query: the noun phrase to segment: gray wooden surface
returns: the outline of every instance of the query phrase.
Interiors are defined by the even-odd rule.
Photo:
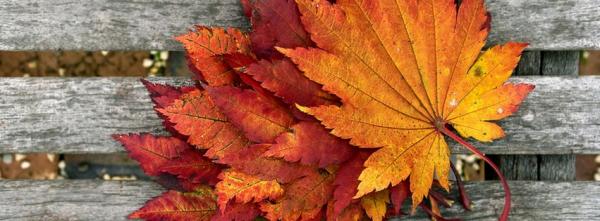
[[[0,220],[123,220],[126,215],[138,208],[147,200],[159,194],[164,190],[155,183],[140,181],[128,181],[59,180],[55,181],[0,181]],[[600,198],[594,196],[600,195],[600,182],[543,182],[515,181],[511,183],[513,193],[513,206],[511,220],[589,220],[600,219],[600,212],[597,208],[600,203]],[[496,220],[503,204],[503,194],[501,186],[495,181],[468,183],[466,188],[474,202],[473,212],[463,212],[456,203],[454,207],[443,213],[449,217],[461,217],[467,220]]]
[[[142,50],[161,49],[168,50],[181,49],[177,43],[173,41],[173,37],[184,33],[195,24],[201,24],[213,26],[226,26],[247,27],[247,22],[242,14],[238,0],[88,0],[0,0],[0,50]]]
[[[163,129],[154,111],[145,90],[137,78],[122,77],[110,78],[0,78],[0,147],[0,153],[23,152],[88,153],[107,153],[119,152],[123,149],[109,137],[114,133],[145,132],[162,133]],[[586,154],[600,153],[600,114],[591,114],[600,112],[600,100],[596,98],[600,91],[600,77],[519,77],[511,80],[529,82],[537,85],[536,89],[525,102],[518,114],[500,122],[508,133],[506,138],[493,143],[476,145],[489,154],[567,154],[571,153]],[[186,78],[154,78],[153,81],[183,84],[187,82]],[[464,148],[455,148],[455,153],[465,152]]]
[[[503,155],[491,156],[500,167],[501,170],[507,179],[516,180],[558,180],[562,181],[575,180],[575,157],[572,153],[562,155]],[[579,71],[580,51],[530,51],[525,52],[514,74],[517,76],[532,76],[536,75],[553,76],[577,76]],[[496,178],[494,172],[486,164],[486,179],[492,179]]]
[[[0,50],[148,50],[152,49],[173,50],[182,50],[171,37],[183,33],[194,24],[201,24],[215,26],[230,26],[248,28],[248,23],[242,15],[238,0],[124,0],[120,1],[108,0],[0,0]],[[493,17],[490,41],[493,45],[511,40],[531,43],[530,49],[560,50],[565,49],[600,49],[600,1],[594,0],[486,0]]]

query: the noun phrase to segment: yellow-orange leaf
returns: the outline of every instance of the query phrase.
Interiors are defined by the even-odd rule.
[[[355,198],[396,185],[409,178],[414,207],[428,194],[435,173],[442,187],[448,189],[449,149],[442,132],[446,125],[452,125],[461,135],[483,141],[490,141],[504,136],[502,129],[492,121],[501,119],[515,112],[519,104],[534,87],[526,84],[505,84],[527,44],[513,43],[493,47],[480,54],[489,30],[489,17],[482,0],[464,0],[457,11],[454,0],[363,0],[338,0],[335,4],[325,0],[296,0],[304,25],[319,48],[279,49],[294,61],[308,78],[323,85],[323,89],[339,97],[343,101],[341,106],[300,107],[301,110],[316,117],[339,138],[350,139],[351,144],[364,148],[380,148],[364,162],[365,168],[359,176],[360,183]]]
[[[382,191],[371,193],[361,198],[361,204],[364,209],[366,213],[372,220],[377,221],[382,221],[385,216],[387,209],[387,204],[390,202],[389,197],[389,192],[387,189]]]
[[[218,197],[218,204],[221,211],[225,211],[226,206],[229,201],[234,198],[238,203],[259,202],[265,199],[275,200],[283,194],[283,188],[274,180],[265,180],[257,177],[233,170],[229,170],[221,173],[219,177],[222,181],[216,184],[215,190]]]

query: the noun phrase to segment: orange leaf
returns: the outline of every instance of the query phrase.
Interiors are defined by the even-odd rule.
[[[219,177],[222,181],[217,184],[215,189],[218,199],[219,208],[223,211],[227,208],[227,203],[234,198],[237,203],[259,202],[266,199],[275,200],[283,194],[283,188],[274,180],[265,180],[257,177],[233,170],[229,170],[221,173]]]
[[[323,89],[341,98],[342,106],[302,107],[303,111],[316,117],[339,138],[350,139],[351,144],[365,148],[379,148],[364,164],[365,168],[359,177],[360,183],[355,198],[399,184],[403,180],[410,179],[413,207],[417,206],[428,193],[435,173],[442,187],[448,189],[449,156],[450,152],[442,132],[447,125],[453,125],[463,136],[472,137],[481,141],[490,141],[503,135],[501,128],[491,121],[503,118],[515,112],[519,104],[534,87],[527,85],[510,86],[504,84],[517,64],[525,44],[514,43],[493,47],[480,54],[489,30],[489,19],[482,0],[464,0],[457,12],[454,0],[426,0],[416,1],[374,0],[360,1],[338,0],[334,5],[326,0],[296,0],[302,16],[302,21],[318,48],[279,49],[294,61],[308,78],[323,85]]]
[[[250,143],[237,128],[228,121],[224,114],[220,113],[215,105],[206,92],[197,89],[183,95],[170,106],[162,109],[158,109],[158,111],[168,117],[170,122],[174,124],[174,128],[180,133],[189,137],[188,142],[198,148],[207,149],[206,156],[215,159],[220,159],[229,153],[234,153],[248,146]]]
[[[330,196],[332,191],[333,177],[329,174],[321,174],[317,172],[314,172],[309,175],[298,180],[286,186],[284,195],[273,204],[268,202],[262,203],[260,209],[267,214],[265,217],[270,220],[308,220],[313,218],[320,214],[323,206],[326,205]]]
[[[386,214],[387,209],[387,205],[389,202],[389,191],[386,189],[381,191],[370,193],[361,198],[361,204],[364,209],[366,213],[372,220],[377,221],[382,221]]]
[[[210,85],[217,86],[230,84],[234,82],[235,76],[233,69],[228,66],[219,56],[226,54],[241,53],[247,54],[250,53],[250,42],[247,36],[237,29],[231,28],[226,29],[220,28],[212,28],[197,26],[195,30],[175,38],[183,44],[186,51],[190,69],[196,72],[198,78],[204,80]]]
[[[338,164],[347,160],[352,154],[353,147],[349,145],[347,141],[338,138],[332,135],[321,125],[315,122],[301,122],[291,127],[294,133],[284,133],[277,137],[275,142],[265,154],[265,156],[276,157],[281,157],[287,161],[294,162],[299,162],[306,165],[317,164],[321,169],[333,164]]]
[[[292,115],[286,108],[269,97],[263,96],[252,90],[244,90],[234,87],[226,86],[220,87],[208,87],[208,93],[213,100],[215,105],[219,107],[222,113],[225,114],[231,123],[244,132],[245,136],[250,140],[257,143],[273,143],[276,137],[281,133],[287,131],[290,126],[294,123],[294,119]]]
[[[173,191],[168,191],[157,197],[147,202],[143,207],[129,215],[128,218],[133,219],[143,219],[151,221],[181,221],[185,220],[194,221],[208,221],[216,212],[217,208],[214,195],[209,187],[201,187],[194,192],[184,193]]]

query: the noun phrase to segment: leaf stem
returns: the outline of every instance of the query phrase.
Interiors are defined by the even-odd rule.
[[[499,178],[502,184],[503,188],[505,192],[504,203],[504,207],[502,213],[499,218],[500,221],[504,221],[508,220],[511,204],[511,195],[509,186],[506,179],[498,167],[483,153],[471,144],[464,140],[459,136],[455,133],[448,129],[447,124],[439,128],[440,132],[448,136],[465,147],[472,152],[483,159],[495,171]]]
[[[457,170],[455,166],[452,162],[450,162],[452,171],[455,177],[457,186],[458,186],[459,192],[460,201],[464,209],[468,210],[466,211],[471,211],[471,202],[466,191],[465,192],[464,184],[460,175]]]

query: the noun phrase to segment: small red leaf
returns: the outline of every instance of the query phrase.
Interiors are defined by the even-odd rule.
[[[246,73],[252,76],[257,81],[262,82],[261,86],[281,97],[287,104],[299,104],[303,106],[313,106],[334,104],[338,103],[338,99],[334,96],[322,90],[320,85],[310,80],[303,75],[289,59],[281,59],[270,62],[266,60],[262,60],[249,66]]]
[[[353,151],[353,147],[349,145],[347,141],[343,140],[332,135],[323,126],[316,122],[300,122],[292,127],[293,132],[284,133],[277,137],[276,141],[265,154],[265,156],[276,157],[282,157],[287,161],[294,162],[298,161],[303,164],[315,164],[322,168],[326,167],[333,164],[338,164],[343,162],[350,158]]]
[[[167,162],[159,168],[163,172],[175,175],[180,179],[189,180],[194,183],[206,183],[210,185],[215,185],[218,181],[218,175],[221,171],[218,165],[206,158],[198,151],[190,148],[182,153],[180,157],[174,159]]]
[[[173,191],[168,191],[157,197],[149,201],[140,209],[129,215],[129,219],[144,219],[150,221],[181,221],[185,220],[196,221],[208,221],[216,212],[216,206],[215,197],[210,188],[205,187],[203,188],[199,188],[196,192],[184,193]]]
[[[191,180],[187,179],[181,179],[174,175],[166,173],[161,173],[156,177],[155,181],[165,188],[170,190],[174,190],[184,192],[189,192],[193,191],[204,184],[192,182]]]
[[[357,153],[349,160],[342,164],[337,172],[334,183],[335,189],[333,194],[334,204],[334,216],[340,214],[344,208],[348,207],[352,203],[354,195],[357,193],[357,187],[359,183],[358,178],[361,172],[364,167],[363,165],[365,161],[370,155],[368,152],[363,151]]]
[[[189,145],[180,139],[173,137],[168,137],[156,136],[148,134],[143,134],[139,135],[135,134],[130,134],[128,135],[113,135],[113,138],[121,143],[129,153],[129,156],[139,162],[141,167],[145,173],[151,176],[156,176],[160,174],[160,167],[162,166],[170,160],[180,156],[180,153],[189,148]]]
[[[361,206],[357,203],[353,203],[348,206],[341,211],[342,212],[335,213],[334,210],[334,204],[333,200],[328,201],[327,210],[327,220],[330,221],[356,221],[363,220],[363,219],[365,215]]]
[[[305,47],[313,45],[307,33],[300,22],[300,16],[295,1],[291,0],[259,0],[253,1],[249,4],[253,12],[251,20],[253,30],[250,35],[254,53],[262,57],[271,57],[280,54],[274,50],[275,46],[288,48]]]
[[[206,90],[216,105],[226,115],[228,120],[238,128],[244,132],[245,136],[250,140],[257,143],[273,143],[276,137],[281,133],[287,131],[290,126],[294,123],[294,119],[290,112],[276,101],[264,96],[260,95],[254,91],[250,90],[243,90],[229,86],[224,86],[220,87],[210,87]]]
[[[409,181],[405,180],[403,181],[397,185],[390,188],[391,203],[393,204],[394,210],[395,215],[402,215],[401,210],[403,202],[410,197],[410,188]]]
[[[226,208],[224,212],[218,212],[212,217],[211,221],[249,221],[254,220],[261,213],[256,204],[246,204],[234,203]]]

